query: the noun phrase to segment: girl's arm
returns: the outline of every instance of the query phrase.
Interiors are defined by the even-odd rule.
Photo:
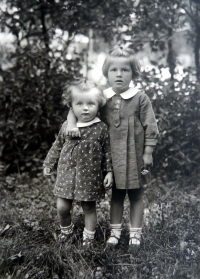
[[[140,120],[144,130],[144,136],[145,140],[144,145],[147,146],[155,146],[157,143],[158,134],[159,134],[158,130],[157,123],[152,106],[148,96],[146,94],[142,94],[140,97]]]
[[[107,128],[107,126],[104,131],[104,133],[102,141],[103,158],[102,165],[102,171],[105,172],[113,172],[112,161],[111,157],[110,140]]]
[[[144,166],[149,167],[147,166],[152,166],[153,162],[152,154],[155,146],[157,144],[157,140],[159,132],[158,131],[156,119],[153,110],[151,103],[147,95],[143,94],[141,97],[140,102],[140,118],[142,125],[144,129],[144,136],[145,140],[144,145],[144,151],[143,156]]]
[[[77,121],[76,117],[72,109],[70,109],[67,117],[68,125],[66,129],[66,135],[73,137],[81,137],[80,131],[76,125]]]
[[[107,173],[104,179],[104,186],[106,190],[110,189],[113,185],[113,171],[111,155],[110,142],[108,131],[106,126],[105,131],[103,137],[102,143],[103,153],[103,157],[102,168],[103,172],[107,172]]]
[[[43,164],[44,170],[44,175],[46,176],[51,175],[51,172],[55,165],[57,163],[60,156],[60,152],[65,141],[63,130],[66,129],[67,122],[65,122],[62,126],[61,130],[60,130],[58,135],[56,139],[48,153],[45,159]]]

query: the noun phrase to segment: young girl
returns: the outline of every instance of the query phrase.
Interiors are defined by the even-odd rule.
[[[67,121],[65,121],[59,133],[44,162],[44,175],[49,176],[55,164],[58,162],[56,185],[55,183],[54,193],[57,198],[57,209],[61,230],[60,240],[64,239],[72,233],[74,225],[71,220],[71,212],[73,200],[81,201],[82,208],[85,216],[85,226],[83,234],[83,245],[89,245],[94,238],[97,217],[96,212],[96,200],[104,198],[105,193],[104,188],[109,189],[112,185],[113,180],[109,139],[107,127],[96,115],[98,111],[106,102],[105,98],[101,90],[97,88],[95,83],[84,79],[75,82],[65,89],[63,96],[65,102],[71,109],[78,120],[77,124],[81,133],[81,138],[71,138],[66,135]],[[104,180],[102,171],[106,173]]]
[[[117,245],[121,235],[121,225],[123,212],[124,200],[127,192],[130,203],[130,236],[129,245],[139,245],[141,240],[143,210],[142,189],[141,172],[142,166],[146,168],[153,165],[152,153],[157,141],[158,131],[155,116],[148,96],[141,91],[136,87],[129,87],[130,82],[138,77],[140,73],[139,64],[135,58],[133,50],[126,47],[117,47],[110,51],[103,65],[103,75],[107,78],[111,88],[105,89],[104,94],[107,99],[107,103],[105,107],[101,109],[101,119],[107,123],[109,130],[111,146],[111,152],[114,174],[114,184],[112,189],[112,193],[110,215],[110,222],[111,233],[110,237],[107,241],[107,245]],[[74,118],[71,112],[69,118],[70,123],[69,132],[74,126]]]

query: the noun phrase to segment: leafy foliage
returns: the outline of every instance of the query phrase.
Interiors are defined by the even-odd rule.
[[[45,156],[47,145],[54,140],[54,136],[61,122],[63,109],[61,103],[62,87],[68,80],[72,78],[72,73],[67,73],[58,70],[57,65],[50,67],[48,66],[49,62],[48,56],[43,49],[39,47],[31,48],[28,46],[24,49],[19,49],[15,54],[15,64],[12,70],[1,71],[2,80],[1,87],[3,93],[0,98],[1,100],[1,118],[0,122],[1,128],[1,155],[7,164],[11,164],[12,167],[31,167],[34,171],[34,165]],[[78,67],[79,61],[77,60],[67,64],[69,71],[71,67]]]
[[[171,178],[174,173],[175,177],[179,173],[189,175],[193,170],[199,166],[200,160],[199,148],[200,144],[199,132],[200,128],[200,110],[199,89],[189,69],[189,71],[185,71],[183,77],[178,76],[174,80],[172,89],[172,82],[169,80],[162,81],[159,77],[158,79],[154,70],[144,77],[144,90],[151,98],[158,122],[159,130],[160,134],[158,144],[155,150],[155,167],[154,171],[158,171],[163,173],[168,173]]]
[[[53,141],[61,123],[66,118],[67,109],[62,106],[61,98],[63,85],[70,80],[83,74],[81,70],[86,62],[85,56],[88,52],[88,44],[78,46],[74,44],[74,38],[76,34],[82,34],[88,36],[90,30],[93,29],[94,45],[97,51],[102,51],[102,40],[112,43],[132,43],[136,52],[141,50],[148,45],[156,56],[152,64],[161,70],[168,65],[172,79],[164,81],[157,77],[154,70],[144,73],[142,83],[144,90],[151,98],[155,110],[160,132],[159,144],[155,152],[155,171],[161,170],[170,173],[175,170],[184,173],[189,173],[199,165],[199,137],[198,133],[199,121],[199,100],[197,84],[190,79],[194,76],[190,69],[186,70],[181,80],[176,78],[176,54],[173,49],[173,38],[175,30],[180,26],[184,27],[193,11],[196,4],[199,9],[199,4],[193,2],[190,10],[187,1],[144,1],[90,1],[17,1],[9,0],[5,9],[1,15],[1,30],[11,32],[16,38],[13,51],[3,55],[8,64],[3,63],[0,68],[0,85],[2,94],[0,94],[0,125],[1,129],[0,138],[0,159],[2,163],[9,172],[29,170],[36,171],[40,167],[48,149]],[[72,59],[66,59],[66,56],[72,49]],[[190,26],[198,26],[198,19],[194,18],[196,24]],[[198,28],[191,30],[195,35]]]
[[[83,49],[79,54],[74,50],[72,59],[67,61],[66,56],[70,43],[74,49],[73,41],[75,35],[78,34],[88,35],[89,29],[95,30],[95,36],[99,35],[106,39],[112,35],[112,28],[116,25],[115,20],[117,20],[117,26],[122,26],[124,21],[128,24],[130,5],[122,1],[84,1],[35,1],[31,0],[26,2],[7,0],[5,11],[1,11],[1,30],[10,32],[17,38],[13,44],[15,48],[13,52],[7,53],[5,60],[10,62],[2,64],[0,68],[0,85],[2,94],[0,96],[0,105],[1,115],[0,122],[1,132],[0,137],[1,147],[0,154],[1,160],[9,171],[22,171],[25,169],[37,170],[45,156],[59,129],[61,122],[66,119],[67,111],[61,104],[61,98],[63,85],[73,78],[83,76],[80,71],[84,61],[84,54],[87,50]],[[53,46],[56,39],[57,45]],[[109,14],[106,10],[110,10]]]

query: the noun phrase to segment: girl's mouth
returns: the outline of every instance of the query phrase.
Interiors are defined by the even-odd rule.
[[[117,80],[114,82],[118,83],[122,83],[124,81],[120,80]]]

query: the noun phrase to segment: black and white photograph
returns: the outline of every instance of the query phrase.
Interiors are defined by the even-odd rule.
[[[200,279],[200,78],[200,0],[0,0],[0,279]]]

